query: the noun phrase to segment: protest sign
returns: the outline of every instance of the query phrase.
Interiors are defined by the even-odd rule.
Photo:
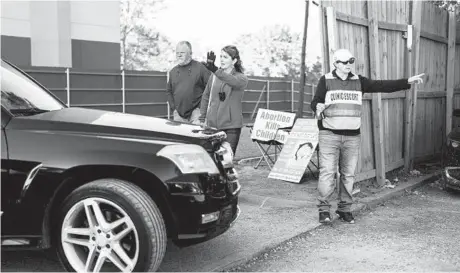
[[[289,127],[293,125],[295,117],[295,113],[290,113],[284,112],[265,109],[259,109],[257,115],[252,131],[251,138],[256,140],[263,141],[275,140],[281,143],[285,143],[288,133],[278,128]]]
[[[271,178],[278,179],[290,182],[299,183],[303,175],[318,144],[318,136],[319,132],[316,119],[297,119],[294,126],[289,135],[277,160],[268,177]]]

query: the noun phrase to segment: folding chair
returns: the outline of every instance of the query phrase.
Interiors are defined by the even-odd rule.
[[[288,132],[292,129],[292,125],[288,127],[278,128],[275,133],[274,138],[270,140],[264,141],[253,139],[252,140],[257,146],[262,155],[259,160],[254,167],[256,170],[264,160],[268,166],[271,170],[277,159],[279,154],[281,151],[284,144],[276,140],[279,130],[282,130]],[[252,131],[255,124],[249,124],[245,126],[250,129],[250,133],[252,136]],[[272,149],[274,153],[274,159],[271,158],[270,153],[270,149]]]

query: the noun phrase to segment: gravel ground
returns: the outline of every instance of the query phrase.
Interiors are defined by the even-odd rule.
[[[260,156],[260,152],[256,145],[252,140],[250,136],[251,136],[249,128],[245,127],[243,127],[241,132],[240,139],[235,156],[235,160],[239,160],[244,158],[248,158],[258,156]]]
[[[301,235],[260,256],[243,266],[233,269],[234,272],[301,271],[429,271],[460,271],[460,231],[460,193],[450,193],[440,190],[436,182],[388,202],[372,211],[367,212],[357,217],[356,224],[352,225],[337,221],[330,225],[324,225],[306,234]]]

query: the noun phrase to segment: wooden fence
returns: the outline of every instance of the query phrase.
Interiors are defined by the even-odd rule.
[[[22,69],[40,82],[69,106],[89,108],[121,112],[165,118],[172,117],[172,113],[169,114],[166,93],[167,74],[162,72],[120,71],[86,71],[62,68],[36,67],[22,67]],[[244,95],[243,100],[243,115],[246,123],[253,122],[259,108],[293,112],[298,109],[300,83],[292,79],[251,77]],[[311,116],[310,103],[316,86],[309,84],[305,87],[304,106],[304,116]]]
[[[454,14],[441,10],[428,1],[321,1],[321,17],[324,64],[325,69],[331,69],[331,55],[337,48],[348,48],[357,56],[356,72],[370,78],[385,79],[398,79],[421,73],[426,73],[425,84],[414,86],[411,90],[385,94],[365,94],[364,103],[361,153],[357,181],[376,177],[379,184],[384,184],[386,172],[404,166],[407,170],[411,168],[413,160],[423,160],[441,153],[442,145],[452,125],[452,107],[460,107],[460,96],[456,95],[454,102],[453,93],[460,93],[460,50],[459,27]],[[408,42],[408,38],[412,38],[412,47]],[[408,25],[412,26],[412,34],[409,29]]]

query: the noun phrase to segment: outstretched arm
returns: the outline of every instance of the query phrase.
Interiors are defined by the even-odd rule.
[[[235,75],[224,72],[222,69],[218,69],[218,70],[214,72],[214,75],[222,81],[226,83],[232,87],[236,89],[242,89],[246,87],[248,83],[248,79],[247,76],[241,73],[236,73]]]
[[[360,75],[359,77],[362,85],[362,89],[364,93],[389,93],[404,90],[410,89],[411,84],[419,83],[423,83],[423,79],[424,73],[408,78],[410,79],[405,78],[396,80],[375,80],[369,79]]]

